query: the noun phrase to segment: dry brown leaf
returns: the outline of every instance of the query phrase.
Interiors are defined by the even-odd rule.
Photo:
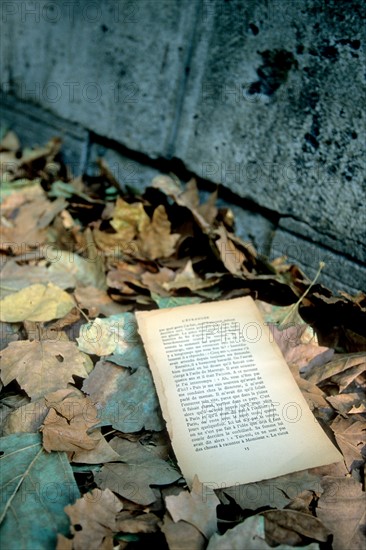
[[[366,412],[366,404],[365,393],[360,391],[361,392],[345,393],[341,394],[327,397],[327,401],[341,414],[360,414]]]
[[[19,150],[20,148],[20,142],[18,137],[15,132],[10,130],[11,131],[7,131],[5,135],[2,139],[0,143],[0,151],[11,151],[15,152]]]
[[[178,181],[168,176],[160,175],[154,178],[151,186],[160,189],[167,195],[173,198],[178,205],[188,208],[192,213],[195,220],[204,232],[210,231],[210,227],[217,215],[217,209],[215,205],[217,198],[217,192],[212,193],[207,202],[201,205],[199,204],[200,202],[197,186],[195,179],[191,179],[187,184],[185,189],[183,191]]]
[[[173,280],[169,282],[163,282],[162,285],[164,289],[168,291],[181,289],[182,288],[187,288],[194,291],[206,288],[214,285],[218,282],[218,278],[214,277],[206,280],[201,279],[195,272],[192,265],[192,261],[188,260],[183,270],[177,272]]]
[[[42,188],[39,188],[37,193],[33,200],[27,202],[19,207],[15,219],[7,220],[3,219],[0,229],[1,233],[1,249],[6,251],[10,249],[12,253],[18,256],[30,250],[35,249],[46,242],[47,234],[45,227],[37,224],[48,209],[52,208],[52,203],[46,198]],[[57,210],[52,212],[56,217]]]
[[[305,490],[300,493],[290,501],[290,503],[283,508],[297,511],[310,514],[311,515],[312,513],[310,508],[314,500],[315,494],[313,491]]]
[[[364,528],[366,517],[366,503],[365,494],[362,490],[362,485],[350,477],[337,478],[337,477],[325,476],[321,483],[324,490],[319,500],[317,510],[317,516],[331,532],[333,535],[332,550],[343,550],[347,549],[358,550],[365,548],[366,541],[364,532]]]
[[[178,496],[170,495],[166,497],[166,506],[174,522],[182,520],[194,525],[208,540],[213,533],[217,531],[217,526],[216,507],[221,503],[212,490],[206,490],[204,486],[200,483],[197,477],[194,477],[191,493],[187,491],[182,491]]]
[[[2,361],[1,378],[5,386],[15,379],[19,384],[34,401],[53,391],[66,387],[69,382],[74,382],[73,375],[77,375],[86,379],[92,367],[91,358],[79,351],[75,343],[63,341],[17,341],[10,344],[6,349],[1,352]]]
[[[298,366],[293,364],[289,365],[290,369],[309,407],[312,411],[325,408],[331,410],[326,400],[326,396],[323,391],[314,384],[304,379],[300,376]]]
[[[103,491],[94,488],[91,493],[87,493],[73,504],[65,507],[65,511],[70,518],[71,524],[71,532],[73,537],[71,546],[66,546],[64,541],[61,538],[56,550],[64,550],[64,548],[69,548],[73,550],[106,550],[108,549],[113,550],[113,536],[117,532],[116,525],[116,515],[122,509],[122,504],[114,494],[107,489]]]
[[[242,275],[243,269],[243,265],[245,260],[245,256],[242,251],[238,249],[230,238],[224,226],[220,226],[216,231],[220,238],[216,240],[215,244],[218,250],[222,261],[227,270],[234,275]],[[246,269],[244,271],[248,273]]]
[[[97,409],[93,403],[78,390],[60,390],[46,396],[44,401],[49,409],[49,413],[45,419],[41,430],[43,434],[43,446],[46,451],[66,451],[71,462],[99,463],[118,460],[119,456],[108,444],[99,430],[95,429],[88,433],[98,422]]]
[[[158,531],[161,524],[159,517],[152,513],[141,513],[137,515],[130,511],[122,511],[117,514],[116,521],[117,530],[124,533],[153,533]]]
[[[344,372],[353,367],[365,362],[366,358],[366,354],[363,352],[335,355],[332,360],[320,368],[315,367],[305,372],[304,376],[313,383],[318,384],[327,379]]]
[[[143,274],[141,279],[143,284],[151,291],[162,296],[170,296],[170,292],[164,288],[164,284],[169,283],[173,281],[175,276],[175,272],[167,267],[159,268],[159,271],[156,273],[152,273],[147,271]]]
[[[105,291],[91,286],[85,287],[77,287],[75,290],[74,295],[79,304],[80,307],[88,310],[88,318],[94,318],[102,314],[106,316],[113,315],[127,311],[129,308],[113,301]]]
[[[348,469],[351,471],[354,466],[358,466],[363,460],[362,451],[366,444],[366,423],[362,417],[342,418],[339,414],[331,425],[331,427],[335,435],[336,440],[342,452]]]
[[[272,546],[280,544],[285,544],[293,546],[302,545],[305,539],[312,539],[321,542],[326,542],[330,534],[328,528],[317,518],[309,514],[293,510],[269,510],[261,513],[265,520],[265,533],[267,542]]]
[[[165,514],[162,528],[161,529],[165,536],[168,544],[169,550],[205,550],[207,542],[205,538],[199,530],[190,523],[181,520],[177,522],[172,521],[169,515]]]
[[[179,479],[181,475],[177,470],[173,468],[165,461],[158,458],[148,451],[146,447],[137,442],[132,442],[115,437],[111,442],[111,446],[120,456],[120,463],[106,464],[95,476],[95,480],[98,485],[103,488],[108,488],[131,501],[143,505],[149,505],[156,501],[156,495],[150,486],[162,486],[169,485]]]
[[[319,367],[327,362],[334,354],[333,350],[323,346],[319,346],[316,339],[310,335],[308,325],[302,324],[291,325],[280,330],[277,326],[272,324],[269,327],[288,365],[294,365],[303,372],[303,368],[311,362],[314,363]],[[308,380],[309,378],[304,374],[303,376]]]
[[[159,258],[166,258],[172,255],[175,251],[175,247],[180,235],[178,234],[171,234],[171,224],[166,213],[165,207],[163,205],[159,205],[154,211],[151,222],[148,218],[141,225],[139,229],[139,236],[137,242],[139,252],[145,257],[152,260]]]
[[[352,367],[339,374],[332,376],[331,381],[335,383],[339,386],[339,391],[342,392],[353,382],[362,374],[366,371],[366,362],[362,362]]]

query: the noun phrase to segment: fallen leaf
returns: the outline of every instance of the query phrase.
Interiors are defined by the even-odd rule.
[[[220,502],[216,495],[212,491],[208,491],[199,481],[196,476],[193,481],[191,492],[186,491],[182,491],[178,496],[174,495],[170,495],[166,497],[166,506],[174,522],[183,520],[193,525],[208,539],[217,531],[216,507]]]
[[[67,281],[71,281],[70,289],[76,286],[93,286],[99,289],[105,290],[106,286],[106,280],[104,270],[101,273],[101,259],[96,250],[94,249],[92,244],[87,244],[90,257],[84,258],[77,254],[70,251],[62,250],[50,247],[47,252],[47,256],[51,264],[48,270],[50,277],[59,278],[64,277]]]
[[[83,325],[80,329],[80,335],[77,339],[79,349],[87,353],[102,356],[114,354],[119,355],[121,359],[125,356],[128,367],[135,355],[140,361],[142,356],[145,357],[144,349],[137,330],[137,325],[134,313],[126,312],[116,315],[112,315],[107,318],[97,318],[90,323]],[[143,364],[147,364],[145,360]],[[131,365],[136,367],[139,365]]]
[[[180,236],[177,234],[171,234],[171,225],[163,205],[159,205],[154,211],[151,222],[149,219],[144,221],[139,229],[139,236],[137,242],[139,252],[145,257],[152,260],[159,258],[165,258],[171,256],[175,251],[175,246]]]
[[[344,457],[348,469],[350,472],[353,468],[362,464],[363,460],[362,452],[366,444],[366,427],[363,417],[358,417],[342,418],[339,414],[332,423],[330,428],[333,430],[335,437]]]
[[[132,375],[129,369],[120,367],[104,360],[97,363],[89,376],[84,382],[82,390],[89,395],[98,408],[99,427],[109,425],[116,429],[126,433],[137,432],[142,429],[160,431],[166,426],[162,418],[159,403],[150,371],[147,367],[140,366]]]
[[[116,515],[122,509],[122,504],[114,494],[108,489],[102,491],[94,488],[91,492],[84,495],[73,504],[65,507],[65,511],[69,517],[71,522],[71,532],[73,536],[70,548],[73,550],[100,550],[102,544],[109,540],[111,550],[113,549],[113,536],[118,531],[116,525]],[[61,544],[57,546],[57,550],[63,548]]]
[[[56,544],[56,533],[67,535],[69,530],[69,522],[64,510],[65,506],[75,501],[79,493],[71,468],[64,453],[55,453],[49,454],[43,451],[40,434],[24,434],[12,434],[1,439],[2,454],[0,458],[1,470],[2,496],[0,508],[1,535],[2,547],[8,549],[31,548],[54,548]]]
[[[89,357],[79,351],[75,343],[63,341],[18,341],[10,344],[6,349],[1,352],[2,361],[1,378],[5,386],[15,379],[34,401],[53,391],[63,388],[70,382],[74,382],[73,375],[77,375],[86,378],[92,367],[92,363]]]
[[[165,514],[162,528],[161,529],[164,534],[168,544],[169,550],[205,550],[207,543],[206,539],[199,530],[189,523],[181,520],[177,522],[173,522],[169,515]]]
[[[156,304],[158,305],[159,309],[166,308],[178,307],[184,305],[190,305],[203,302],[203,298],[197,296],[187,297],[170,297],[172,296],[167,297],[163,296],[163,297],[156,294],[152,293],[152,297]]]
[[[27,320],[32,321],[44,322],[60,318],[67,314],[75,305],[74,301],[70,295],[60,288],[50,283],[47,286],[40,284],[31,285],[6,297],[0,301],[0,310],[1,308],[0,318],[2,321],[15,322]]]
[[[86,286],[82,287],[77,287],[75,290],[74,295],[81,308],[87,309],[89,318],[98,316],[101,314],[107,316],[114,315],[122,313],[126,311],[126,307],[130,307],[114,302],[105,291],[92,286]]]
[[[332,532],[333,536],[332,546],[333,550],[343,550],[345,549],[360,550],[365,547],[365,536],[364,532],[366,503],[365,494],[362,490],[362,485],[350,477],[339,478],[330,476],[325,476],[322,480],[323,493],[319,500],[317,510],[317,515],[327,528]]]
[[[156,457],[150,453],[139,443],[134,443],[118,438],[114,438],[110,443],[112,447],[120,456],[121,463],[106,464],[95,476],[95,482],[102,488],[108,488],[119,494],[125,498],[142,505],[149,505],[155,501],[156,497],[150,486],[161,486],[168,485],[178,480],[181,476],[180,472],[171,467],[168,463]]]
[[[216,240],[215,244],[218,250],[222,261],[227,270],[234,275],[241,275],[244,262],[246,258],[242,251],[238,249],[230,238],[224,226],[220,226],[216,231],[220,238]]]
[[[290,500],[294,498],[305,490],[313,491],[317,493],[322,491],[320,485],[321,475],[312,472],[312,469],[301,471],[259,482],[242,485],[237,485],[223,489],[219,489],[218,494],[223,501],[226,493],[243,509],[256,510],[264,506],[270,506],[274,508],[282,508],[288,504]]]
[[[201,279],[195,272],[192,265],[192,261],[188,260],[183,270],[182,270],[177,273],[172,281],[162,283],[163,288],[168,291],[175,290],[183,288],[187,288],[192,291],[196,291],[202,289],[215,285],[218,281],[217,277],[210,278],[206,280]]]
[[[244,550],[243,543],[245,540],[245,550],[270,550],[271,546],[265,541],[265,535],[264,518],[259,515],[255,515],[246,519],[245,521],[231,529],[221,536],[215,533],[210,539],[207,550]],[[276,546],[276,550],[295,550],[300,547],[295,547],[292,545],[280,544]],[[301,550],[319,550],[319,546],[316,542],[305,546],[301,546]]]
[[[130,204],[125,201],[120,197],[118,197],[116,203],[111,222],[111,225],[118,234],[118,238],[126,242],[131,241],[139,234],[144,226],[149,224],[150,222],[148,215],[147,215],[141,202]]]
[[[266,541],[272,546],[279,544],[288,544],[292,546],[301,545],[309,539],[321,542],[325,542],[329,539],[330,532],[319,519],[307,513],[287,509],[285,510],[269,510],[261,513],[265,521],[265,531]]]
[[[359,392],[347,393],[343,393],[338,395],[330,396],[326,398],[329,403],[341,414],[360,414],[366,412],[366,400],[364,390]]]
[[[152,273],[147,271],[142,275],[141,280],[144,285],[149,289],[151,293],[154,293],[161,296],[169,297],[170,295],[169,291],[164,288],[164,284],[169,283],[174,280],[175,272],[171,269],[164,267],[159,269],[158,273]]]
[[[117,460],[118,456],[112,449],[98,429],[92,430],[93,426],[98,423],[97,410],[90,400],[75,388],[67,390],[61,390],[45,396],[45,403],[49,410],[48,414],[43,423],[41,430],[43,437],[43,446],[48,452],[55,451],[64,451],[68,453],[69,460],[73,462],[94,463],[99,463]]]
[[[42,400],[32,402],[25,405],[21,406],[7,416],[3,426],[3,435],[8,435],[16,433],[25,433],[27,432],[32,433],[37,432],[42,424],[44,419],[48,413],[48,409]]]
[[[17,291],[23,288],[28,287],[32,284],[37,283],[51,283],[62,289],[70,288],[75,285],[72,278],[66,274],[54,274],[44,265],[20,265],[14,260],[9,259],[2,270],[2,275],[1,288],[3,292],[3,296]]]
[[[161,524],[161,522],[158,516],[152,513],[147,512],[145,513],[140,513],[137,515],[130,511],[122,511],[117,514],[116,520],[117,530],[124,533],[154,533],[158,531]]]
[[[356,353],[335,355],[333,359],[320,368],[315,367],[305,372],[304,375],[307,379],[316,384],[341,373],[360,364],[365,363],[366,355],[363,351]]]

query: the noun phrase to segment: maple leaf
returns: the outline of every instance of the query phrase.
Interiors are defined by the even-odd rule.
[[[45,396],[45,402],[49,410],[41,428],[43,436],[43,447],[48,451],[63,451],[68,452],[70,460],[74,462],[93,463],[100,463],[118,459],[118,456],[107,443],[99,429],[92,430],[93,426],[98,423],[97,410],[90,400],[77,390],[61,390]]]
[[[95,480],[98,485],[103,488],[108,488],[128,499],[139,504],[148,505],[156,501],[156,496],[149,485],[168,485],[176,481],[181,477],[180,473],[163,460],[153,455],[148,451],[139,443],[134,443],[118,438],[114,438],[110,443],[112,447],[120,456],[124,463],[114,463],[105,465],[100,472],[95,474]]]
[[[342,477],[325,476],[321,482],[323,492],[319,500],[317,508],[317,516],[333,534],[332,548],[335,550],[343,550],[346,548],[359,549],[364,548],[365,538],[363,531],[363,527],[366,519],[366,501],[365,494],[362,490],[362,485],[354,479],[350,477]]]
[[[149,219],[144,221],[141,226],[137,243],[140,253],[149,259],[154,260],[158,258],[165,258],[171,256],[175,251],[175,246],[180,236],[179,234],[171,234],[171,225],[163,205],[159,205],[154,211],[151,222]]]
[[[141,366],[131,375],[129,369],[116,366],[110,362],[100,360],[95,366],[92,372],[84,382],[83,389],[98,406],[99,426],[111,425],[116,429],[126,433],[137,432],[142,429],[160,431],[165,427],[161,416],[159,404],[151,374],[147,367]]]
[[[192,265],[192,261],[188,260],[182,271],[177,273],[172,281],[162,283],[163,288],[169,291],[177,289],[185,288],[189,288],[190,290],[195,291],[209,287],[214,285],[218,282],[218,278],[214,277],[206,280],[201,279],[195,272]]]
[[[74,301],[70,295],[60,288],[48,282],[48,285],[36,284],[27,287],[4,298],[0,303],[1,312],[0,317],[1,321],[15,322],[27,320],[29,321],[44,322],[63,317],[75,306]]]
[[[217,531],[216,507],[220,502],[212,490],[208,490],[201,484],[195,475],[192,486],[191,492],[183,491],[178,495],[170,495],[166,497],[166,507],[175,522],[183,520],[195,526],[206,538],[210,538],[213,533]]]
[[[142,203],[140,202],[129,204],[120,197],[118,197],[113,214],[113,217],[110,223],[117,233],[119,238],[125,241],[130,241],[143,230],[143,227],[150,224],[149,218],[145,211]]]
[[[363,460],[362,451],[366,444],[366,426],[362,417],[342,418],[339,414],[331,425],[331,427],[335,435],[336,440],[341,450],[348,468],[350,472],[355,466],[362,464]]]
[[[64,387],[70,382],[73,382],[73,374],[86,378],[92,367],[92,363],[89,357],[79,351],[75,343],[64,341],[17,341],[10,344],[6,349],[1,352],[2,361],[1,378],[5,385],[16,379],[32,400],[36,400],[48,393]]]
[[[59,537],[58,541],[57,550],[63,550],[69,543],[69,548],[74,550],[89,549],[87,550],[113,549],[113,536],[117,532],[116,521],[116,515],[121,510],[123,505],[113,493],[108,489],[103,491],[94,488],[91,492],[84,495],[73,504],[65,507],[65,512],[69,516],[71,523],[71,532],[73,536],[72,542],[64,537]]]

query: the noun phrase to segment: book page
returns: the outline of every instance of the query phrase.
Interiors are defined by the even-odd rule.
[[[202,483],[224,487],[268,479],[296,471],[340,461],[342,457],[323,431],[310,410],[268,328],[263,321],[260,313],[251,296],[230,300],[135,313],[152,372],[164,418],[181,471],[190,485],[196,474]]]

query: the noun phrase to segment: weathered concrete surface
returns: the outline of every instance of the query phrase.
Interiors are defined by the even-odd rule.
[[[92,143],[90,147],[88,166],[86,172],[90,175],[94,176],[98,174],[100,169],[97,163],[98,159],[102,159],[115,179],[124,191],[127,187],[139,193],[143,193],[146,187],[150,185],[153,178],[161,173],[157,168],[144,164],[121,153],[111,148],[108,148],[97,143]]]
[[[21,140],[22,147],[28,146],[43,145],[53,137],[60,137],[62,140],[62,153],[63,159],[68,165],[74,175],[79,175],[85,170],[87,161],[89,133],[81,127],[64,119],[62,119],[34,105],[24,104],[9,96],[2,96],[0,112],[1,116],[1,126],[5,129],[12,129],[18,134]]]
[[[316,275],[321,261],[326,263],[317,281],[326,286],[334,292],[341,290],[356,293],[361,290],[365,290],[366,272],[366,268],[364,264],[358,263],[343,255],[335,253],[331,250],[293,234],[279,228],[276,231],[270,247],[269,255],[271,259],[281,256],[286,256],[289,262],[296,264],[301,268],[310,280]]]
[[[2,2],[2,61],[1,80],[3,90],[13,93],[20,99],[34,102],[71,121],[77,122],[101,135],[115,139],[130,148],[144,152],[152,157],[168,155],[175,134],[177,105],[180,101],[182,85],[186,78],[185,70],[186,60],[190,48],[198,0],[104,0],[100,2],[81,0],[76,2],[39,0],[35,2]]]
[[[190,68],[193,76],[189,81],[174,155],[184,159],[190,169],[211,181],[221,182],[237,193],[279,213],[304,223],[317,232],[319,244],[325,239],[337,242],[336,249],[362,261],[366,260],[366,245],[365,130],[365,34],[366,4],[360,1],[286,0],[270,2],[244,2],[237,0],[226,3],[219,1],[203,2],[200,25],[203,32],[197,31],[197,44]]]
[[[103,154],[122,183],[142,190],[158,169],[155,159],[180,159],[188,169],[207,182],[220,183],[252,204],[249,213],[236,206],[239,233],[265,253],[285,254],[302,265],[310,275],[317,269],[319,259],[330,258],[325,276],[331,287],[365,289],[366,232],[365,139],[365,35],[366,5],[360,0],[229,0],[107,0],[100,3],[81,0],[76,2],[39,0],[35,2],[1,2],[1,68],[0,72],[1,90],[9,96],[4,112],[6,121],[18,130],[27,144],[43,142],[56,133],[63,135],[65,140],[65,158],[76,166],[75,173],[85,168],[92,174],[95,157]],[[110,139],[121,145],[127,154],[103,148],[92,140],[99,136]],[[139,154],[144,155],[143,163],[136,160]]]

